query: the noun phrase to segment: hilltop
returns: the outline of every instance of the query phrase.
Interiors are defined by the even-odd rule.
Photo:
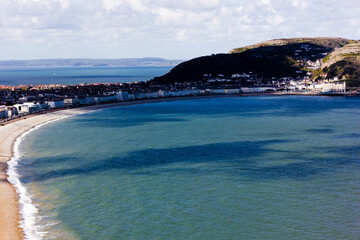
[[[228,54],[216,54],[209,56],[199,57],[182,63],[173,68],[170,72],[163,76],[154,79],[153,82],[164,84],[179,82],[210,81],[222,79],[235,80],[236,76],[248,76],[247,80],[243,78],[236,80],[241,80],[243,85],[253,85],[257,82],[267,83],[275,79],[285,78],[299,80],[307,79],[317,81],[331,77],[337,77],[341,80],[347,80],[351,81],[353,86],[360,86],[359,70],[360,66],[359,61],[360,45],[359,41],[341,38],[292,38],[290,39],[276,39],[258,43],[253,45],[232,49]]]
[[[238,53],[243,52],[247,50],[261,47],[272,46],[281,46],[294,44],[301,43],[309,43],[320,46],[333,49],[342,47],[348,44],[355,43],[356,43],[356,41],[342,38],[323,38],[319,37],[317,38],[300,38],[278,39],[270,40],[262,42],[252,45],[244,47],[232,49],[229,53]]]

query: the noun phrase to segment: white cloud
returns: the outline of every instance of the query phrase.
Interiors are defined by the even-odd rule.
[[[110,11],[115,10],[122,4],[122,0],[103,0],[102,2],[102,6],[106,11]]]
[[[59,0],[60,6],[61,4],[62,9],[65,9],[69,7],[71,3],[71,1],[69,0]]]
[[[183,58],[218,52],[226,52],[232,48],[274,38],[301,36],[336,36],[360,39],[360,31],[357,26],[360,22],[360,3],[356,0],[244,0],[182,0],[24,0],[0,0],[0,59],[17,58],[61,57],[129,57],[156,56],[172,58]],[[38,49],[45,49],[40,54]],[[22,52],[17,49],[27,50]]]
[[[260,6],[267,5],[271,4],[271,0],[261,0],[256,3]]]
[[[180,1],[176,0],[155,0],[147,3],[151,3],[149,5],[165,7],[165,8],[174,9],[199,10],[209,10],[218,8],[222,3],[224,1],[218,0],[184,0]]]

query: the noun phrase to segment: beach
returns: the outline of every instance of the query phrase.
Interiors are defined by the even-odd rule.
[[[0,143],[1,141],[0,150],[0,240],[12,240],[23,239],[24,235],[19,223],[21,219],[19,208],[18,197],[14,187],[8,180],[7,169],[7,162],[10,161],[13,154],[13,146],[16,139],[24,133],[37,126],[47,122],[63,118],[96,110],[114,107],[137,104],[146,103],[150,101],[138,101],[138,102],[97,105],[74,109],[68,109],[59,111],[51,112],[44,114],[32,115],[22,118],[0,127]]]
[[[0,174],[0,239],[6,240],[9,239],[23,239],[23,231],[20,227],[19,222],[21,218],[19,211],[18,197],[15,190],[14,186],[10,184],[8,180],[7,181],[8,176],[6,172],[7,167],[7,163],[13,155],[13,146],[16,139],[24,133],[39,125],[47,122],[76,114],[83,113],[93,110],[92,106],[82,109],[75,109],[59,111],[45,114],[32,116],[15,121],[0,128],[0,167],[1,165]]]

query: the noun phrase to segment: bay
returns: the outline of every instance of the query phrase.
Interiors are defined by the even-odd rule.
[[[251,239],[358,239],[360,232],[360,123],[360,98],[284,96],[280,97],[241,97],[189,100],[132,106],[103,110],[73,117],[46,125],[27,136],[21,145],[23,156],[18,169],[23,183],[29,190],[42,218],[37,223],[47,233],[45,239]]]

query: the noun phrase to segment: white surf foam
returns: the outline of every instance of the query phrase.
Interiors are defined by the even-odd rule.
[[[38,210],[33,203],[29,194],[25,186],[20,182],[20,176],[17,171],[17,167],[18,163],[21,159],[22,155],[19,148],[21,143],[27,134],[28,134],[36,129],[42,125],[39,126],[24,133],[16,140],[14,144],[13,151],[14,155],[8,163],[8,169],[7,173],[9,177],[8,176],[8,181],[13,184],[15,188],[19,198],[20,208],[20,213],[22,218],[20,222],[20,227],[24,229],[25,239],[34,240],[42,240],[46,233],[43,231],[42,227],[36,224],[38,222],[42,219],[40,217],[38,214]]]
[[[8,176],[8,180],[15,188],[18,195],[19,201],[21,218],[20,223],[20,227],[23,229],[26,240],[43,240],[47,233],[43,230],[45,226],[41,226],[40,222],[42,217],[37,213],[39,212],[37,208],[31,199],[32,196],[29,193],[26,187],[21,183],[20,179],[21,177],[17,170],[17,166],[23,155],[20,150],[20,145],[21,143],[27,135],[45,125],[45,124],[69,117],[70,116],[66,116],[61,118],[46,122],[35,127],[29,130],[16,139],[13,148],[13,156],[8,163],[8,168],[7,172]]]
[[[46,124],[67,118],[72,116],[89,113],[96,111],[102,110],[104,109],[98,109],[94,110],[90,110],[82,112],[75,113],[52,120],[39,125],[25,132],[19,137],[16,140],[13,147],[13,156],[9,162],[8,160],[8,168],[7,172],[8,176],[8,180],[15,188],[18,195],[19,201],[21,218],[20,222],[20,226],[24,231],[24,238],[27,240],[43,240],[47,233],[44,228],[49,225],[43,226],[40,223],[41,219],[42,219],[38,212],[39,211],[31,199],[32,196],[29,194],[27,188],[21,183],[20,179],[21,177],[17,170],[18,163],[21,160],[22,154],[20,150],[20,144],[28,134],[38,129]]]

